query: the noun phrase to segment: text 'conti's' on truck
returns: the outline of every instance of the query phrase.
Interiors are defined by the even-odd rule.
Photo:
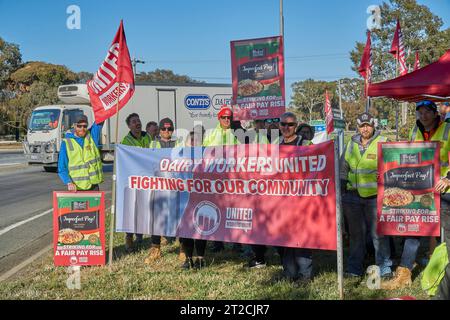
[[[217,124],[217,115],[222,105],[231,105],[232,91],[230,84],[173,84],[137,83],[133,97],[121,110],[119,117],[119,142],[129,131],[125,121],[126,116],[131,113],[139,114],[144,131],[147,122],[154,121],[158,123],[162,118],[169,117],[174,121],[175,127],[191,130],[195,124],[201,122],[205,129],[214,128]],[[86,84],[61,85],[58,89],[58,97],[62,104],[35,107],[28,122],[28,129],[26,138],[23,144],[25,156],[29,165],[43,165],[46,171],[56,171],[60,146],[66,132],[71,129],[76,118],[81,114],[87,115],[90,126],[94,120],[94,114],[91,106]],[[101,137],[101,150],[103,162],[113,161],[113,152],[115,141],[115,129],[116,117],[114,116],[104,122]]]

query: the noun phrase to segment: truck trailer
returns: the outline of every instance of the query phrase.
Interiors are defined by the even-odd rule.
[[[117,115],[106,120],[103,126],[101,137],[101,147],[102,159],[106,162],[113,160],[114,145],[120,142],[129,130],[125,121],[126,117],[133,112],[139,114],[144,129],[147,122],[154,121],[158,123],[161,119],[168,117],[172,119],[177,130],[183,129],[190,131],[197,124],[202,124],[206,131],[217,125],[217,115],[222,105],[231,105],[232,89],[230,84],[210,84],[204,83],[190,84],[136,83],[134,95],[126,105],[119,111],[118,136],[119,141],[115,141],[116,121]],[[92,109],[86,84],[61,85],[58,89],[58,97],[62,104],[41,106],[34,109],[29,120],[27,135],[23,144],[25,156],[29,165],[43,165],[46,171],[56,171],[61,140],[67,131],[71,129],[79,114],[87,115],[90,125],[94,120],[94,114]]]

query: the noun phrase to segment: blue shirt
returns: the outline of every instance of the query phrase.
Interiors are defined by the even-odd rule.
[[[60,151],[58,161],[58,174],[63,183],[67,185],[67,184],[72,182],[72,181],[69,175],[68,168],[68,159],[66,145],[64,139],[61,143]],[[94,123],[89,130],[91,136],[98,149],[100,146],[100,138],[103,125],[103,122],[99,124]],[[84,138],[79,137],[75,135],[73,131],[66,133],[65,138],[73,138],[83,149],[84,145]]]

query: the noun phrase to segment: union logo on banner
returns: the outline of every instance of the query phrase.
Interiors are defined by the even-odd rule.
[[[117,103],[119,111],[127,103],[134,93],[134,77],[129,52],[127,47],[123,24],[121,20],[119,28],[113,41],[103,62],[98,70],[95,74],[92,80],[88,81],[87,84],[91,102],[95,116],[95,121],[98,123],[102,122],[112,116],[117,112]]]

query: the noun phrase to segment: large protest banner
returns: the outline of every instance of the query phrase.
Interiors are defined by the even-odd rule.
[[[57,266],[80,266],[101,265],[105,265],[105,225],[104,202],[104,192],[88,192],[54,192],[53,197],[53,224],[54,264]]]
[[[285,98],[284,65],[283,40],[281,36],[274,37],[254,39],[235,41],[231,41],[232,79],[233,101],[234,112],[233,116],[235,120],[250,120],[272,118],[277,118],[285,112]]]
[[[117,149],[117,210],[116,231],[243,243],[332,250],[336,250],[336,207],[334,153],[333,141],[305,147],[269,145],[246,145],[205,148],[144,149],[119,145]]]
[[[439,236],[440,230],[440,201],[439,194],[434,191],[435,183],[440,179],[439,144],[435,142],[415,142],[411,143],[399,142],[379,143],[378,148],[378,168],[380,176],[378,187],[378,219],[377,230],[380,235],[419,236]]]

